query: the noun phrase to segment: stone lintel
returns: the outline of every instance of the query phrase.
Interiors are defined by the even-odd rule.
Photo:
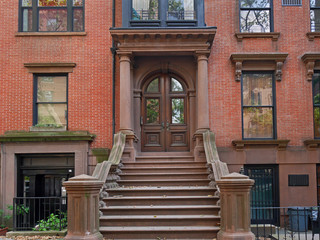
[[[260,147],[267,146],[276,146],[279,152],[280,151],[284,151],[287,147],[290,140],[233,140],[232,143],[235,147],[237,151],[241,151],[244,150],[245,146],[262,146]]]
[[[301,58],[302,61],[306,64],[307,78],[308,81],[312,81],[312,78],[314,73],[315,63],[320,60],[320,52],[314,52],[312,53],[305,53]]]
[[[84,131],[75,131],[53,132],[34,132],[15,131],[11,132],[7,132],[3,135],[0,136],[0,142],[48,142],[69,141],[93,141],[95,137],[95,135],[88,133],[90,132]]]
[[[280,32],[271,32],[269,33],[235,33],[235,37],[237,38],[237,41],[241,42],[243,39],[248,38],[271,38],[273,42],[278,40],[280,36]]]
[[[304,144],[308,150],[316,150],[320,148],[320,139],[309,139],[311,140],[306,140],[305,139]]]
[[[235,63],[236,68],[235,71],[236,81],[240,81],[241,79],[242,72],[243,66],[246,62],[251,61],[271,61],[275,62],[275,64],[272,70],[276,70],[276,80],[281,82],[282,78],[282,66],[288,55],[288,53],[232,53],[230,57],[231,61]],[[255,70],[259,70],[258,65]]]
[[[49,62],[45,63],[24,63],[24,67],[25,67],[28,69],[29,73],[71,73],[73,72],[73,68],[76,67],[76,63],[70,63],[56,62],[54,63]]]
[[[312,41],[316,38],[320,38],[320,32],[309,32],[307,33],[306,34],[307,38],[308,36],[309,41]]]

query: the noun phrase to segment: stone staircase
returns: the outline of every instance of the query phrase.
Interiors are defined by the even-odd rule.
[[[193,157],[184,153],[179,153],[169,156],[160,156],[154,152],[146,155],[136,157],[136,162],[123,162],[122,173],[119,175],[121,180],[116,182],[122,187],[108,190],[109,197],[103,199],[107,206],[102,208],[103,215],[100,219],[100,232],[108,239],[156,239],[160,240],[169,239],[211,239],[215,238],[219,229],[220,220],[219,213],[220,208],[217,204],[219,198],[215,196],[216,189],[209,187],[208,171],[206,166],[206,162],[195,162]]]

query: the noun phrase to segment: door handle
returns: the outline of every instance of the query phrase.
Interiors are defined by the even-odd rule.
[[[161,122],[161,130],[163,130],[165,126],[164,122]]]
[[[170,124],[167,120],[166,127],[167,131],[171,130],[170,129]]]

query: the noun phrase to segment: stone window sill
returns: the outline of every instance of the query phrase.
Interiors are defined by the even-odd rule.
[[[54,36],[52,37],[61,36],[85,36],[88,34],[85,32],[18,32],[14,35],[17,37],[47,37]]]
[[[235,33],[235,36],[240,43],[244,38],[270,38],[274,41],[277,41],[280,35],[280,33],[278,32],[273,32],[269,33]]]
[[[320,139],[311,139],[309,140],[305,140],[304,143],[307,149],[310,150],[315,150],[319,148],[320,148]]]
[[[245,146],[276,146],[279,151],[284,151],[287,147],[290,140],[233,140],[232,143],[235,147],[237,151],[240,151],[244,150]]]
[[[66,126],[58,127],[45,127],[31,126],[29,130],[31,131],[29,132],[60,132],[67,131],[67,127]]]
[[[320,38],[320,32],[309,32],[306,34],[309,40],[309,41],[313,41],[315,37],[316,38]]]

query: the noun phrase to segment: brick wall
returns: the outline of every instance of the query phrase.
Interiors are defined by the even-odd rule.
[[[0,70],[1,74],[0,107],[0,135],[9,130],[28,130],[32,123],[33,83],[33,75],[25,69],[23,63],[52,62],[72,62],[77,64],[73,73],[69,73],[68,124],[68,130],[86,130],[98,135],[92,147],[111,147],[112,141],[112,56],[110,51],[111,43],[111,37],[108,31],[112,23],[112,1],[98,0],[85,2],[85,28],[86,36],[59,36],[19,37],[15,36],[18,30],[18,0],[7,1],[1,0],[0,17],[2,22],[0,40]]]

